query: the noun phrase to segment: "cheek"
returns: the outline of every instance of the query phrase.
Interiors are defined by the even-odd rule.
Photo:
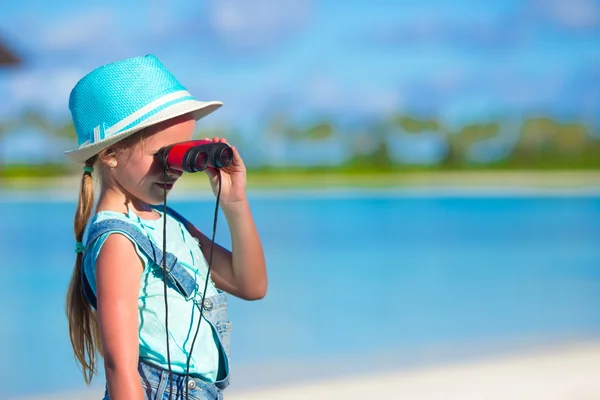
[[[141,156],[134,154],[127,160],[125,160],[124,170],[127,171],[126,174],[129,175],[129,180],[133,183],[139,184],[144,182],[147,178],[157,174],[153,172],[153,158],[150,156]]]
[[[163,164],[158,159],[158,157],[153,157],[148,163],[148,173],[151,175],[155,176],[162,175],[163,171]]]

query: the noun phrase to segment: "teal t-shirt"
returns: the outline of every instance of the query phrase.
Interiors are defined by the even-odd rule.
[[[128,235],[119,231],[114,231],[129,238],[135,245],[137,253],[143,261],[144,267],[140,282],[138,301],[139,344],[139,357],[167,369],[165,319],[164,288],[162,268],[148,258]],[[187,300],[173,288],[168,287],[167,291],[171,362],[172,372],[186,373],[187,358],[196,330],[200,313],[199,307],[191,299]],[[194,299],[200,302],[208,269],[208,265],[201,251],[198,241],[192,236],[181,222],[167,214],[167,232],[166,251],[175,255],[181,264],[196,280],[199,287]],[[219,369],[219,350],[217,337],[209,323],[203,318],[190,361],[190,374],[199,375],[210,382],[215,382]],[[137,227],[150,238],[162,249],[163,239],[163,222],[164,214],[157,210],[161,217],[156,220],[143,220],[131,210],[126,214],[109,211],[101,211],[96,214],[88,225],[108,219],[114,218],[128,222]],[[95,271],[96,261],[101,248],[111,231],[99,237],[87,250],[84,261],[84,268],[92,289],[96,295]],[[213,282],[209,279],[206,297],[218,294]]]

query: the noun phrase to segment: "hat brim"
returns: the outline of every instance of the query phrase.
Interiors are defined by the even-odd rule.
[[[187,100],[170,106],[153,115],[134,127],[124,130],[102,140],[97,142],[92,143],[64,153],[71,160],[82,164],[91,157],[103,150],[131,135],[143,129],[161,122],[189,113],[193,113],[196,121],[211,113],[221,107],[223,103],[218,101],[202,102],[195,100]]]

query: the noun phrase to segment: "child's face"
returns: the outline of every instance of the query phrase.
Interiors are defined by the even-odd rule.
[[[165,186],[169,192],[178,178],[183,174],[179,171],[168,170],[165,178],[162,163],[157,159],[156,154],[160,148],[176,143],[191,140],[195,127],[195,118],[186,115],[158,124],[152,128],[153,132],[148,135],[142,142],[135,146],[128,152],[120,155],[116,154],[118,166],[111,171],[112,178],[117,183],[129,194],[147,204],[160,204],[163,200]]]

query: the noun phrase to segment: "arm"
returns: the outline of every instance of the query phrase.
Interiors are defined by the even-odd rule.
[[[211,271],[212,278],[218,288],[246,300],[257,300],[264,297],[268,286],[263,248],[251,213],[248,201],[244,200],[231,204],[224,204],[222,208],[230,229],[232,244],[232,253],[216,243],[214,244]],[[191,234],[199,240],[204,257],[209,261],[210,254],[211,240],[192,225],[187,226]]]
[[[138,323],[138,308],[137,304],[140,281],[143,265],[135,250],[134,246],[128,238],[120,234],[110,234],[104,243],[96,261],[96,276],[98,307],[98,317],[109,397],[115,400],[143,400],[144,396],[137,367],[139,354]]]

